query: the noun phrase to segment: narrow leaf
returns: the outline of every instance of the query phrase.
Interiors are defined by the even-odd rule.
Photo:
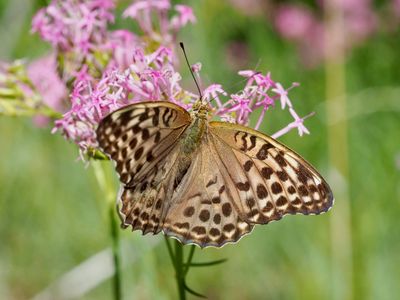
[[[195,291],[188,287],[186,283],[184,281],[184,287],[187,292],[191,294],[200,298],[207,298],[207,297]]]
[[[189,266],[192,267],[198,267],[211,266],[223,263],[227,261],[227,259],[222,259],[218,260],[209,262],[195,263],[190,263]]]

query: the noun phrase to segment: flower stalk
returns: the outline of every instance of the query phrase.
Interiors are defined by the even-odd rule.
[[[183,245],[177,240],[174,241],[174,250],[168,237],[165,237],[166,244],[171,261],[175,271],[175,275],[178,292],[179,298],[181,300],[186,300],[186,289],[185,278],[189,270],[189,265],[184,263],[184,252]],[[192,260],[195,250],[195,246],[191,246],[190,254],[189,255],[188,262]]]
[[[178,290],[179,300],[186,300],[186,292],[200,298],[205,298],[207,297],[195,291],[188,286],[186,282],[186,277],[191,267],[207,267],[217,265],[223,263],[227,261],[227,259],[221,259],[213,261],[208,262],[194,263],[192,262],[196,248],[195,244],[191,246],[185,262],[184,245],[180,242],[178,240],[174,240],[174,249],[172,246],[169,238],[165,236],[165,240],[170,258],[175,271],[176,282]],[[185,247],[188,248],[188,246]]]
[[[113,291],[115,300],[122,300],[122,274],[120,258],[120,239],[118,221],[116,217],[115,205],[109,205],[110,228],[110,232],[112,239],[112,247],[113,261],[115,269],[115,273],[113,279]]]
[[[93,161],[92,163],[94,170],[95,176],[99,186],[101,194],[105,196],[109,221],[109,232],[111,237],[112,243],[112,253],[115,272],[113,278],[113,292],[114,300],[122,300],[122,270],[121,266],[120,243],[120,239],[118,221],[116,213],[115,204],[115,191],[110,172],[109,163],[106,161]]]

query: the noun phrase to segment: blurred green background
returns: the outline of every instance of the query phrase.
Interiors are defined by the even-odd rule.
[[[198,20],[196,25],[186,27],[181,35],[192,61],[202,61],[203,83],[218,82],[229,88],[241,79],[235,72],[241,68],[256,68],[262,71],[271,71],[274,79],[288,86],[294,81],[302,83],[300,87],[291,91],[290,96],[299,114],[304,115],[315,110],[316,115],[305,122],[312,134],[301,138],[294,131],[279,139],[301,154],[321,171],[331,185],[336,198],[335,206],[329,213],[316,217],[292,216],[266,226],[259,226],[237,244],[217,249],[198,250],[194,258],[198,261],[228,257],[228,262],[214,267],[191,269],[187,280],[191,287],[213,299],[396,299],[400,294],[400,83],[400,31],[379,31],[362,44],[348,51],[344,60],[332,65],[321,64],[311,69],[304,67],[294,44],[284,40],[277,34],[264,12],[248,13],[231,4],[238,1],[207,1],[190,1]],[[81,299],[112,299],[108,249],[111,244],[104,196],[98,188],[92,167],[77,161],[77,148],[63,139],[59,134],[50,135],[50,128],[36,128],[30,119],[0,117],[0,299],[61,299],[62,294]],[[143,236],[127,231],[121,232],[124,256],[123,289],[125,299],[174,299],[176,294],[173,270],[163,240],[159,237]],[[46,1],[0,0],[0,59],[37,58],[50,49],[38,37],[29,34],[31,16]],[[286,125],[290,118],[278,109],[266,117],[262,131],[271,134]],[[184,68],[183,87],[194,85]]]

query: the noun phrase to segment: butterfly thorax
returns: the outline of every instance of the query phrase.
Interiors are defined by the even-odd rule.
[[[189,127],[185,130],[183,138],[181,141],[181,149],[184,154],[189,155],[193,154],[200,144],[205,132],[207,124],[207,119],[202,118],[195,116],[194,116],[192,120],[193,120]]]

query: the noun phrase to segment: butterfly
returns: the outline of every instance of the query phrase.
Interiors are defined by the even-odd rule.
[[[135,103],[113,112],[102,120],[97,129],[97,139],[100,147],[115,163],[121,184],[118,205],[123,227],[131,226],[133,230],[141,230],[143,234],[151,233],[157,234],[162,231],[165,235],[174,237],[185,244],[195,244],[201,247],[213,246],[220,247],[229,242],[236,242],[244,235],[250,233],[256,224],[265,224],[279,219],[288,214],[319,214],[327,211],[333,205],[333,195],[331,189],[319,173],[299,155],[274,139],[260,132],[241,125],[210,120],[212,111],[207,103],[202,103],[201,98],[194,104],[190,113],[183,108],[171,102],[163,101]]]

